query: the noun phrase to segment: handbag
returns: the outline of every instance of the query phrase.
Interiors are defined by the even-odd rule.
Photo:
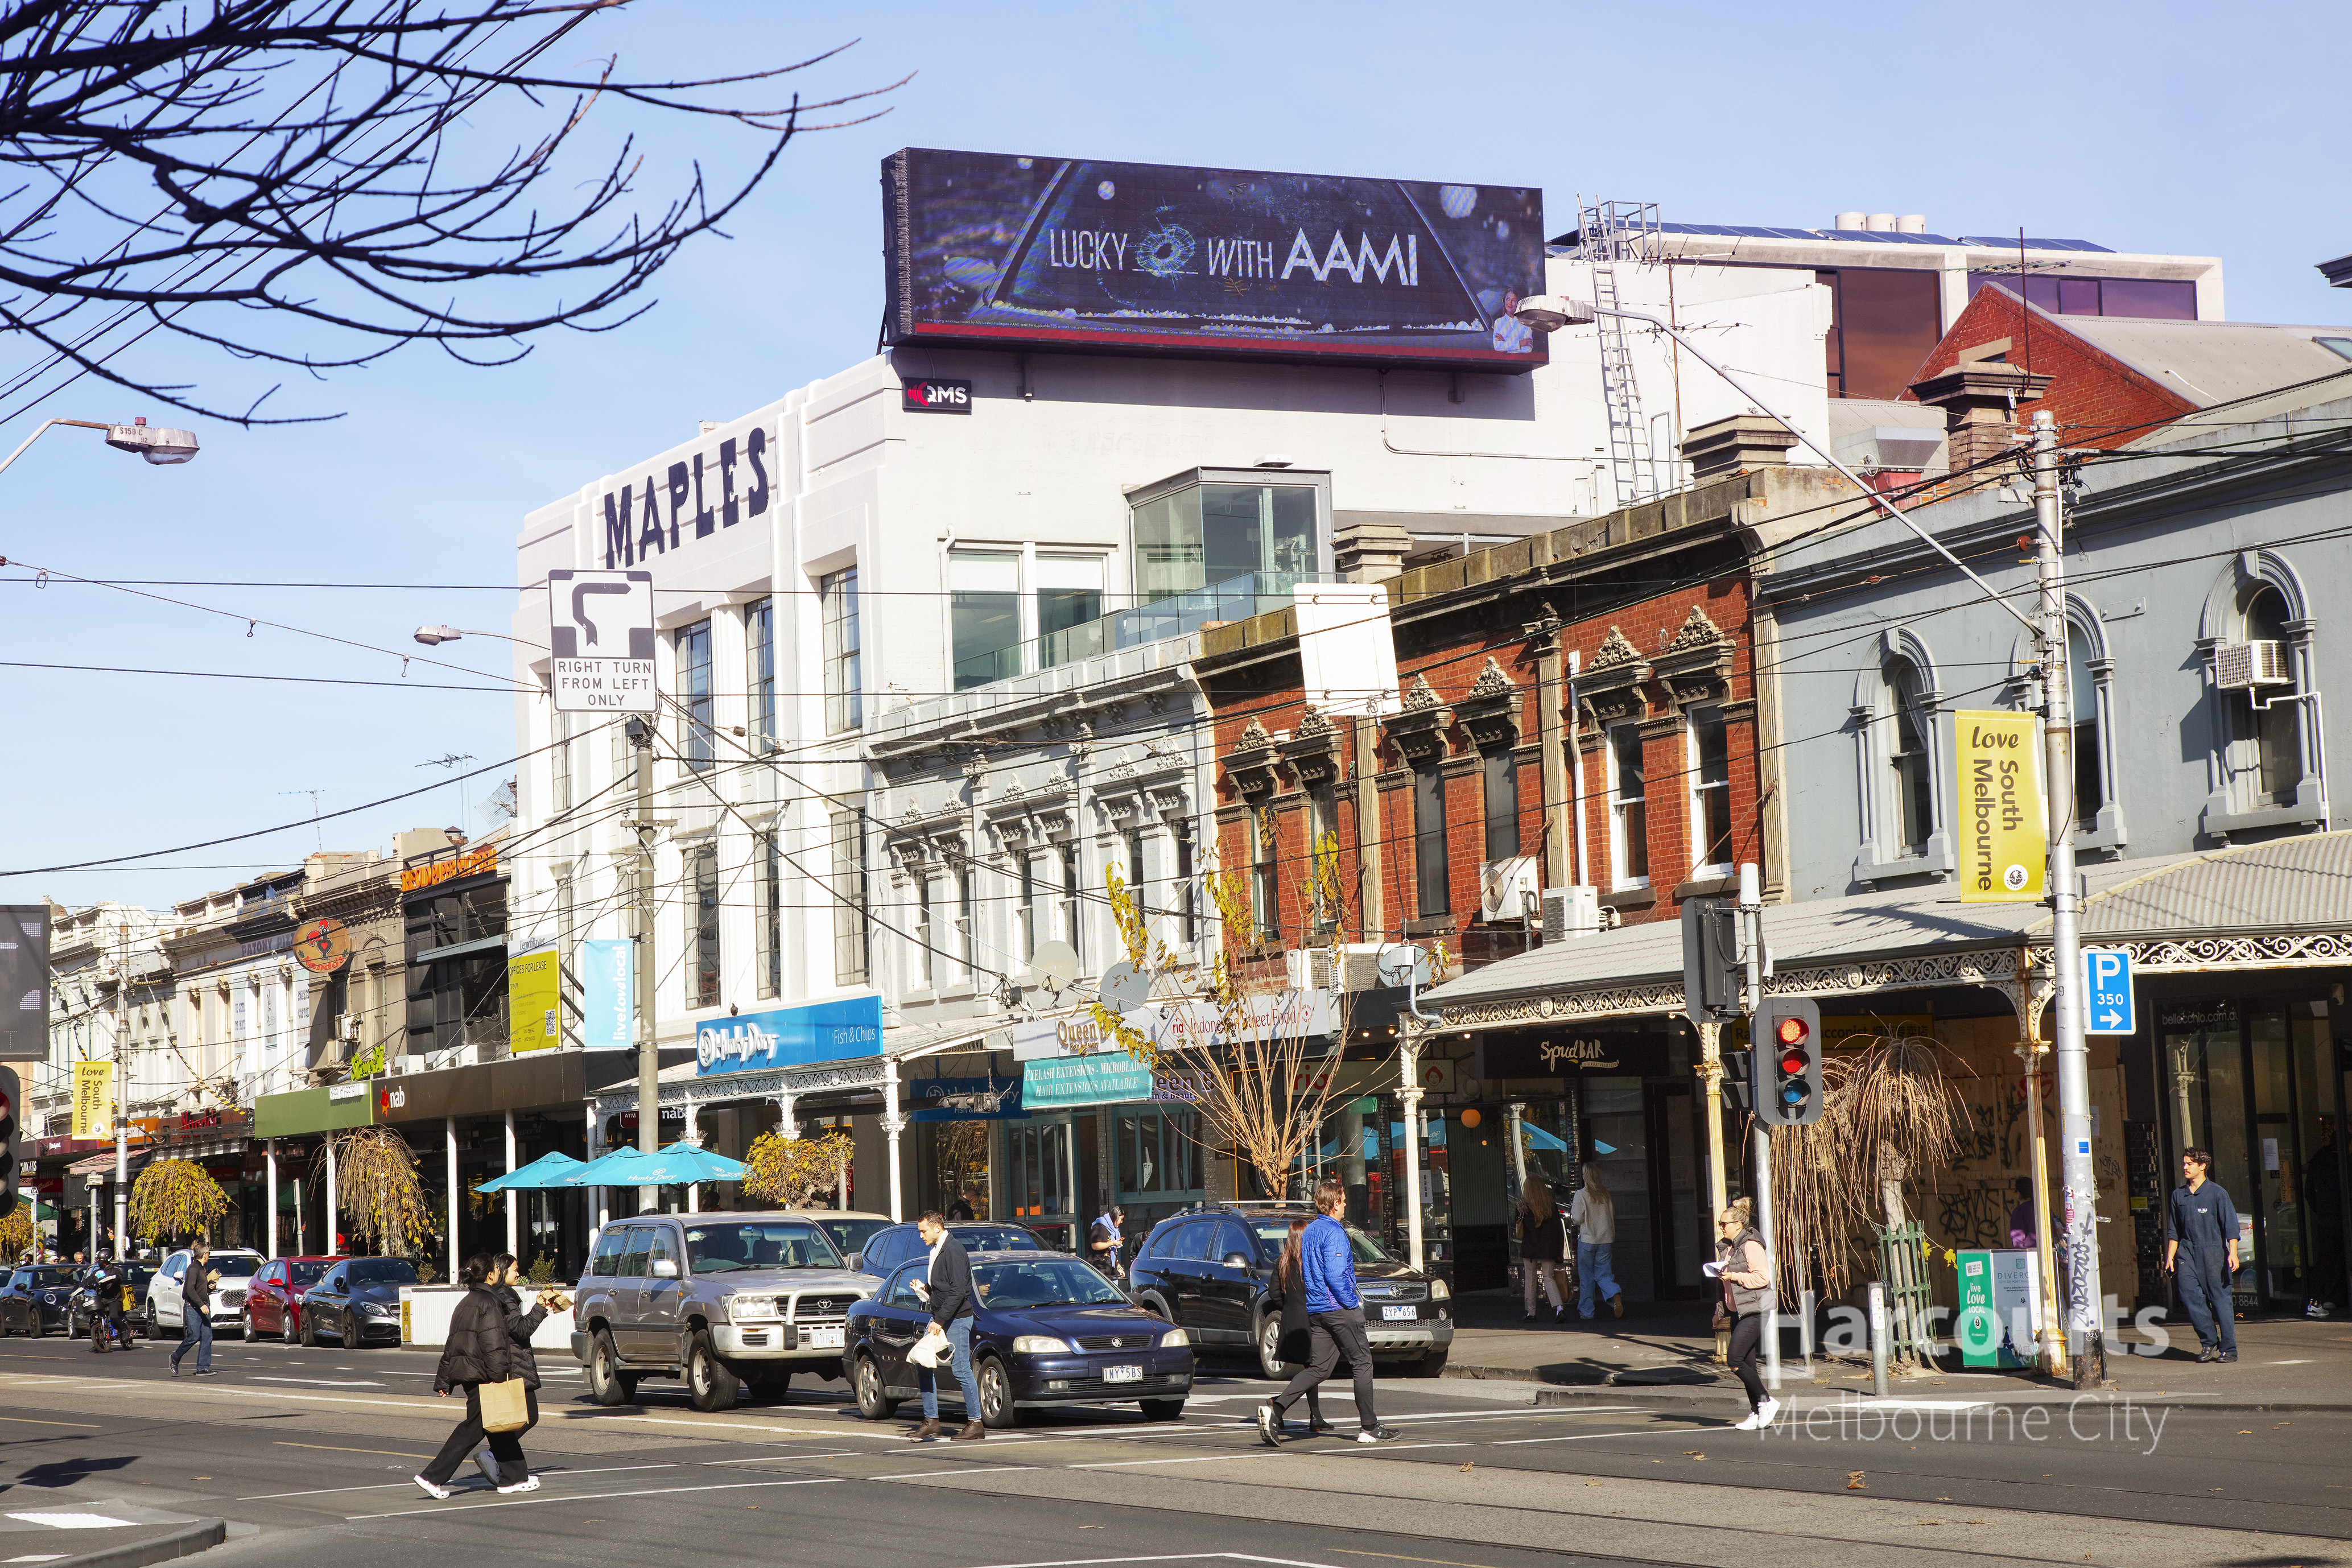
[[[499,1382],[478,1384],[478,1405],[482,1426],[487,1433],[504,1433],[522,1430],[530,1426],[526,1382],[520,1378],[511,1378]]]
[[[909,1361],[921,1367],[935,1369],[952,1356],[952,1345],[943,1334],[936,1335],[926,1333],[919,1338],[915,1345],[908,1353]]]

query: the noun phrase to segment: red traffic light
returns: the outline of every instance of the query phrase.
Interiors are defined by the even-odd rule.
[[[1810,1031],[1804,1019],[1794,1016],[1782,1016],[1776,1031],[1779,1038],[1783,1044],[1790,1045],[1801,1044],[1807,1038]]]
[[[1780,1068],[1783,1073],[1793,1075],[1803,1073],[1807,1064],[1805,1059],[1801,1055],[1791,1052],[1783,1056],[1780,1060]]]

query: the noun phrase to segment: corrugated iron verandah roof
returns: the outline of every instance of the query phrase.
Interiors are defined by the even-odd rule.
[[[2084,943],[2129,948],[2142,973],[2352,965],[2352,832],[2333,832],[2222,849],[2085,868]],[[1969,904],[1948,885],[1766,908],[1763,925],[1776,966],[1767,994],[1823,997],[1965,985],[1985,985],[2015,998],[2021,982],[2032,987],[2037,1005],[2049,989],[2050,911],[2041,904]],[[1423,1001],[1450,1029],[1618,1016],[1680,1013],[1684,1006],[1680,922],[1659,921],[1554,944],[1495,963],[1432,990]],[[2017,973],[2020,950],[2029,952],[2029,973]]]

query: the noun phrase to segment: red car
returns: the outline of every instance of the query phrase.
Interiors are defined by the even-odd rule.
[[[300,1304],[309,1287],[318,1281],[333,1264],[341,1260],[340,1256],[299,1256],[271,1258],[248,1285],[242,1317],[243,1334],[247,1342],[263,1333],[275,1334],[289,1344],[300,1335]]]

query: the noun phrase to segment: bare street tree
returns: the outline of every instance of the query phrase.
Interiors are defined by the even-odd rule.
[[[170,340],[311,375],[369,363],[411,342],[430,341],[467,363],[511,363],[545,328],[610,331],[650,306],[645,287],[687,242],[721,227],[773,171],[793,134],[871,119],[861,106],[898,84],[804,102],[790,79],[842,52],[710,77],[633,80],[610,57],[587,72],[547,68],[550,51],[631,0],[16,0],[0,19],[0,329],[31,352],[0,383],[0,418],[86,374],[194,413],[251,425],[331,416],[261,414],[275,381],[233,413],[200,401]],[[714,189],[698,159],[657,196],[643,192],[642,126],[681,118],[743,133],[743,168]],[[713,29],[710,41],[740,58],[740,36]]]

